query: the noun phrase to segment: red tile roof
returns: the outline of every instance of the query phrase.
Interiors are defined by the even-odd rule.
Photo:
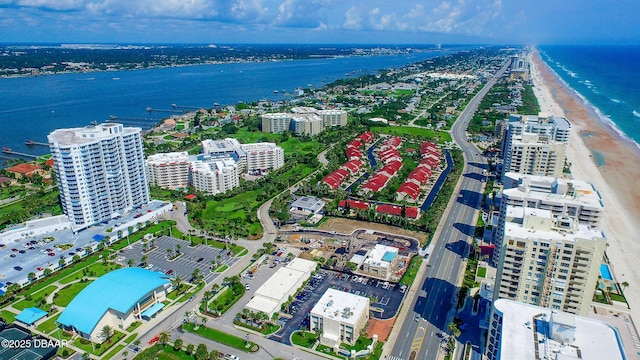
[[[385,186],[389,179],[387,175],[379,173],[377,173],[367,181],[363,187],[364,189],[368,189],[374,192],[378,191]]]
[[[47,160],[46,159],[45,164],[48,166],[52,167],[54,166],[54,162],[53,158],[51,158]]]
[[[381,204],[376,207],[376,212],[380,213],[384,213],[397,216],[402,216],[402,206],[396,205],[385,204]],[[419,215],[419,211],[420,211],[418,207],[407,206],[405,209],[405,217],[416,219]]]
[[[347,147],[355,148],[359,148],[363,146],[363,144],[360,140],[356,139],[348,143]]]
[[[322,182],[334,189],[337,189],[340,185],[342,183],[341,179],[334,177],[330,174],[323,178]]]
[[[353,160],[362,158],[363,157],[363,153],[359,149],[350,147],[346,149],[346,156],[349,160]]]
[[[362,167],[362,162],[359,160],[351,160],[343,164],[341,168],[345,168],[345,169],[350,171],[353,174],[358,172]]]
[[[356,138],[364,140],[367,143],[371,142],[374,139],[375,135],[371,132],[367,131],[367,132],[361,134]]]
[[[420,184],[425,184],[431,175],[431,171],[427,168],[423,166],[420,166],[416,168],[407,176],[407,180],[414,180],[416,181]]]
[[[5,170],[16,173],[19,173],[25,175],[41,169],[42,167],[39,165],[30,164],[26,163],[22,163],[11,167]]]
[[[370,204],[367,202],[349,199],[347,200],[340,200],[338,206],[341,208],[346,208],[348,202],[348,207],[352,209],[363,210],[364,210],[368,209]]]
[[[409,196],[414,200],[416,200],[420,194],[420,190],[419,186],[412,182],[405,182],[398,188],[397,193],[402,194]]]
[[[185,196],[184,199],[189,200],[195,199],[196,197],[196,195],[194,194],[189,194]]]
[[[377,172],[380,173],[385,173],[391,176],[395,175],[400,168],[402,168],[403,163],[400,161],[394,160],[386,165],[381,169]]]

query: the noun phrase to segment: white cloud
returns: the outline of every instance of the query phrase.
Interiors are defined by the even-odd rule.
[[[355,6],[353,6],[347,10],[345,14],[345,20],[342,26],[346,29],[353,30],[357,30],[361,29],[362,25],[362,19],[358,10]]]
[[[40,8],[49,10],[62,11],[79,10],[84,7],[84,0],[2,0],[0,3],[2,5],[10,5],[18,7],[27,7]]]

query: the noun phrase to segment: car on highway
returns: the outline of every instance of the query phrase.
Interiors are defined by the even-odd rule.
[[[15,266],[13,269],[17,271],[22,271],[23,269],[23,268],[19,266]]]
[[[17,252],[20,251],[16,248],[15,248],[10,249],[14,252]]]
[[[420,321],[420,317],[417,313],[414,317],[414,321],[418,322]]]
[[[51,252],[50,251],[47,255],[52,257],[55,256],[55,253]]]
[[[19,250],[20,255],[21,254],[25,254],[26,252],[26,250]]]

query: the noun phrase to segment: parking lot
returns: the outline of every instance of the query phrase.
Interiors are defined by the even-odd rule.
[[[371,300],[370,308],[374,317],[380,319],[388,319],[394,316],[398,309],[404,296],[401,286],[357,275],[353,276],[334,271],[320,270],[318,274],[311,278],[306,286],[299,293],[294,300],[289,310],[290,319],[285,317],[280,317],[281,330],[269,338],[289,345],[289,336],[298,329],[308,329],[309,323],[309,313],[327,289],[331,288],[370,298]]]
[[[180,275],[180,277],[186,281],[190,280],[195,269],[199,269],[204,278],[207,284],[220,275],[211,271],[212,261],[217,261],[220,266],[224,264],[230,266],[237,261],[237,258],[228,256],[228,251],[221,249],[216,249],[208,246],[202,245],[191,247],[188,241],[166,236],[161,236],[153,240],[156,248],[143,254],[143,242],[138,242],[127,247],[120,252],[118,260],[125,264],[127,263],[129,259],[133,259],[134,263],[155,271],[160,271],[172,276]],[[174,254],[178,249],[178,244],[181,255],[173,260],[169,260],[167,250],[170,249]],[[145,264],[141,264],[143,255],[147,257]]]

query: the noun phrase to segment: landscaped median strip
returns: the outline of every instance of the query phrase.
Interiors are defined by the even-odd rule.
[[[245,340],[241,338],[215,329],[200,325],[197,325],[193,323],[187,323],[182,325],[183,330],[193,333],[208,339],[234,348],[246,352],[256,352],[259,350],[259,346],[255,343]]]

